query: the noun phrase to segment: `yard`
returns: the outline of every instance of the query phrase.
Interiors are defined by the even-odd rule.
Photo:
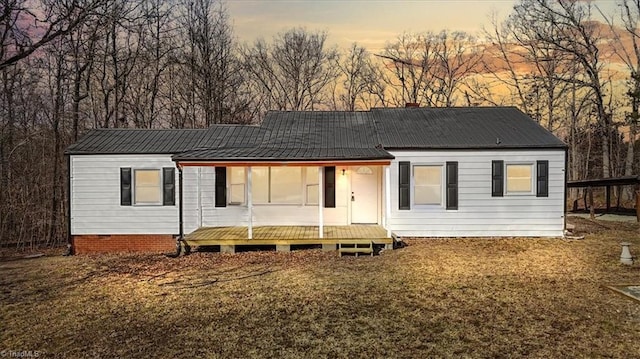
[[[573,218],[579,232],[586,234],[585,240],[537,239],[446,239],[409,241],[409,247],[372,257],[339,257],[335,254],[312,250],[289,253],[251,252],[234,255],[201,252],[175,259],[160,255],[58,256],[19,260],[5,257],[0,262],[0,353],[8,354],[23,351],[37,351],[40,357],[311,357],[537,357],[640,357],[640,304],[604,288],[603,284],[620,283],[640,284],[640,265],[626,266],[619,264],[620,241],[631,241],[633,255],[640,255],[640,234],[637,223],[596,222]]]

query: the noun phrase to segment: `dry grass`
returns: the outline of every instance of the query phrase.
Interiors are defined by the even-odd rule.
[[[252,252],[235,255],[200,253],[175,259],[157,255],[84,256],[70,257],[50,256],[28,260],[0,261],[0,350],[37,350],[51,356],[70,357],[367,357],[620,357],[640,357],[640,304],[602,288],[603,283],[640,283],[640,265],[624,266],[619,264],[620,240],[633,242],[632,253],[640,253],[639,225],[597,222],[576,219],[577,230],[586,234],[586,240],[570,241],[555,239],[447,239],[410,241],[408,248],[386,252],[376,257],[343,257],[314,250],[290,253]]]

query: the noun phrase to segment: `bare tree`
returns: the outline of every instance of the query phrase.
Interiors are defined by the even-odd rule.
[[[43,46],[60,37],[66,35],[89,18],[94,15],[97,9],[108,0],[42,0],[38,1],[16,0],[0,0],[0,50],[0,69],[10,66],[30,55]]]
[[[603,65],[599,49],[597,45],[601,37],[597,23],[592,21],[591,12],[592,8],[590,3],[567,0],[521,0],[515,7],[512,16],[520,19],[534,29],[536,39],[542,47],[556,54],[562,53],[570,57],[572,61],[579,65],[579,76],[570,78],[558,73],[556,78],[565,82],[576,83],[590,89],[591,97],[600,131],[602,148],[602,175],[608,178],[611,174],[611,155],[610,151],[612,124],[611,114],[607,109],[604,87],[605,83],[601,76]]]
[[[452,32],[444,30],[439,33],[405,34],[399,36],[396,42],[388,45],[381,57],[392,61],[386,67],[393,73],[389,85],[396,90],[395,99],[396,105],[402,106],[406,103],[421,103],[434,107],[449,107],[457,104],[468,86],[467,80],[479,70],[484,51],[476,37],[464,32],[458,31]]]
[[[68,59],[72,64],[71,76],[73,81],[72,102],[72,137],[74,141],[78,141],[80,132],[84,127],[85,113],[81,109],[81,102],[89,97],[90,83],[91,79],[90,72],[92,68],[97,38],[96,30],[98,25],[96,21],[88,21],[77,27],[63,39],[62,46],[68,54]]]
[[[635,145],[638,129],[638,122],[640,118],[640,31],[639,27],[640,23],[640,0],[622,0],[620,3],[620,15],[625,33],[621,34],[618,27],[614,26],[613,19],[608,20],[609,25],[615,38],[614,51],[617,57],[626,65],[630,75],[628,83],[629,89],[627,93],[630,105],[630,110],[625,117],[625,125],[629,127],[626,152],[624,164],[624,176],[630,176],[634,173]],[[632,48],[628,49],[622,39],[625,34],[631,41]],[[633,192],[628,190],[627,196],[632,199]]]
[[[65,56],[66,51],[62,44],[62,39],[58,39],[45,48],[46,52],[45,56],[40,60],[47,88],[46,92],[51,103],[44,108],[44,113],[48,120],[52,136],[50,168],[50,205],[48,215],[47,243],[53,243],[61,232],[61,220],[63,213],[63,195],[64,181],[62,168],[63,148],[64,141],[62,131],[66,115],[65,106],[65,101],[68,96],[69,84],[67,80],[70,71]]]
[[[131,76],[136,66],[142,51],[142,44],[145,34],[142,30],[143,24],[140,11],[141,3],[137,1],[117,0],[110,0],[103,9],[105,16],[101,19],[100,34],[100,41],[96,45],[91,84],[94,88],[90,93],[95,127],[128,127],[128,112],[125,108],[126,100],[131,84]]]
[[[531,113],[527,96],[528,88],[526,79],[521,70],[526,63],[519,45],[513,35],[515,28],[515,24],[508,20],[498,24],[496,13],[491,16],[492,27],[484,32],[488,45],[482,63],[483,68],[482,72],[487,75],[481,81],[477,81],[471,89],[473,95],[481,101],[497,105],[505,103],[514,104],[527,114]],[[505,89],[509,92],[501,97],[495,89],[497,87]]]
[[[398,37],[396,42],[387,45],[381,58],[392,60],[385,67],[393,74],[387,78],[389,87],[395,90],[394,96],[394,103],[398,106],[403,106],[407,103],[419,103],[425,96],[424,91],[431,85],[428,85],[429,81],[433,79],[432,74],[436,65],[437,59],[435,54],[436,50],[435,37],[434,33],[416,34],[404,33]]]
[[[548,129],[569,142],[569,179],[583,179],[589,176],[589,164],[592,160],[591,150],[593,141],[592,124],[593,100],[592,89],[581,82],[583,78],[581,65],[575,61],[572,54],[558,49],[539,39],[538,33],[557,30],[544,23],[533,22],[515,12],[499,25],[494,16],[491,29],[485,31],[489,44],[486,55],[483,60],[484,71],[487,75],[482,87],[477,86],[472,95],[491,104],[505,104],[516,105]],[[572,197],[577,196],[577,192],[572,190]],[[505,90],[509,91],[504,95],[498,95]]]
[[[336,97],[334,108],[342,108],[352,112],[358,109],[366,109],[370,107],[373,98],[377,98],[375,93],[379,93],[379,91],[372,91],[376,86],[382,82],[381,75],[372,60],[371,56],[365,48],[354,43],[349,48],[344,57],[340,59],[335,58],[335,66],[340,70],[341,76],[336,82],[342,86],[337,86],[335,95]]]
[[[329,96],[328,92],[329,86],[337,78],[338,73],[333,65],[338,55],[337,50],[333,48],[327,49],[325,45],[327,34],[323,32],[310,32],[301,28],[294,28],[274,37],[270,45],[263,40],[257,40],[253,46],[243,48],[244,68],[252,84],[254,90],[261,99],[259,104],[263,109],[294,110],[313,110],[328,104]]]
[[[227,11],[222,3],[211,0],[196,0],[182,3],[186,13],[182,20],[182,26],[185,30],[186,45],[183,53],[185,64],[192,87],[185,90],[191,93],[184,96],[200,109],[199,113],[192,112],[191,116],[202,116],[205,127],[215,123],[222,123],[227,122],[231,112],[230,100],[235,89],[236,73],[235,69],[236,61],[233,44],[232,31]],[[191,122],[196,122],[194,117]]]
[[[42,73],[36,63],[47,56],[43,50],[53,44],[62,50],[61,45],[64,38],[95,16],[99,7],[107,0],[73,0],[51,1],[1,0],[0,5],[0,71],[2,83],[0,94],[0,185],[0,239],[11,238],[18,243],[26,238],[37,238],[32,231],[41,230],[38,235],[51,241],[60,232],[53,228],[61,222],[62,195],[61,186],[62,172],[57,165],[53,166],[53,173],[50,178],[33,172],[44,167],[35,165],[34,153],[50,155],[56,160],[60,159],[63,147],[60,116],[50,117],[50,123],[43,122],[45,104],[38,99],[52,99],[56,108],[61,109],[63,100],[59,95],[63,90],[50,92],[39,91],[39,83]],[[33,151],[38,139],[50,140],[40,134],[47,128],[51,128],[54,151],[45,150]],[[53,189],[48,193],[41,193],[42,183],[49,183],[48,189]],[[57,65],[50,69],[62,75]],[[62,64],[64,60],[60,54],[58,63]],[[37,52],[39,56],[29,57]],[[43,202],[53,198],[49,203]]]
[[[164,92],[167,79],[166,75],[169,67],[174,63],[178,47],[176,39],[177,31],[177,25],[172,14],[177,7],[171,2],[156,0],[143,0],[140,7],[138,20],[141,25],[138,30],[142,33],[139,37],[141,50],[133,70],[135,75],[130,77],[128,94],[125,98],[125,107],[134,125],[140,128],[151,128],[157,126],[162,126],[161,120],[168,117],[167,110],[168,106],[163,97],[167,97]]]
[[[461,94],[461,90],[466,84],[467,79],[478,72],[483,57],[484,49],[480,44],[476,37],[465,32],[457,31],[451,32],[444,30],[439,33],[436,37],[437,51],[436,49],[437,65],[433,76],[437,81],[433,82],[430,92],[431,96],[427,99],[430,106],[440,106],[449,107],[455,105],[458,101],[457,96]]]

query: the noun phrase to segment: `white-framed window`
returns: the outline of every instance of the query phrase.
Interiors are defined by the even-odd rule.
[[[413,199],[414,205],[442,205],[443,191],[443,165],[413,165],[413,188],[414,197]]]
[[[318,167],[283,167],[252,167],[252,202],[257,205],[266,204],[275,204],[318,205]]]
[[[319,205],[319,168],[314,166],[312,167],[305,167],[305,177],[306,181],[305,186],[305,205]]]
[[[271,167],[270,190],[270,203],[275,204],[302,204],[303,195],[302,194],[302,167]]]
[[[270,174],[269,167],[252,167],[252,202],[255,204],[269,204],[269,180]]]
[[[160,169],[134,169],[134,179],[133,183],[134,201],[135,205],[162,205],[162,175]]]
[[[229,167],[228,172],[228,205],[241,205],[246,203],[246,173],[244,167]]]
[[[505,166],[505,182],[506,194],[511,195],[534,195],[534,174],[533,163],[507,163]]]

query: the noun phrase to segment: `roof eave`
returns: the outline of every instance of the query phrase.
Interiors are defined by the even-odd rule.
[[[382,161],[395,159],[395,156],[390,155],[388,156],[351,157],[347,158],[330,157],[318,158],[320,157],[312,158],[296,158],[264,157],[259,158],[253,157],[216,158],[209,157],[207,158],[200,158],[186,157],[172,156],[172,160],[176,162],[184,161],[195,162],[284,162],[288,163],[303,162],[308,162],[347,161]]]
[[[390,151],[424,150],[516,150],[539,149],[560,149],[565,150],[569,147],[565,144],[562,145],[558,144],[559,145],[530,145],[524,146],[520,145],[490,146],[413,146],[409,147],[389,146],[385,146],[385,150]]]
[[[100,151],[102,152],[84,151],[65,151],[62,155],[174,155],[180,151],[162,152],[164,151],[144,152],[134,152],[136,151],[124,152],[120,151],[114,152]]]

